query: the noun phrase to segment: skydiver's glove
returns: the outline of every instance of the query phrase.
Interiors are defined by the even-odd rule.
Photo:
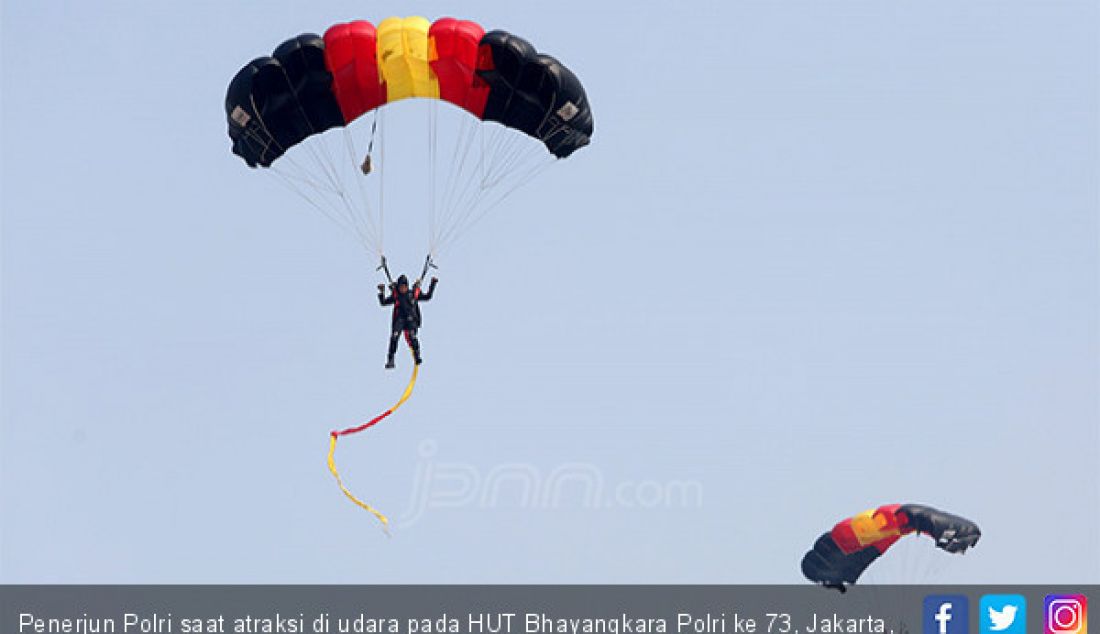
[[[434,285],[438,283],[438,278],[433,276],[430,281],[431,281],[431,284]]]
[[[378,284],[377,288],[379,293],[383,293],[385,289],[385,285],[383,284]]]

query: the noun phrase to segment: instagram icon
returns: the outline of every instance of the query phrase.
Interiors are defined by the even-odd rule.
[[[1045,634],[1087,634],[1087,601],[1085,595],[1046,595],[1044,603]]]

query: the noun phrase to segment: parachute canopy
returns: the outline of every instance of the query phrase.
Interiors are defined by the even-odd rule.
[[[979,527],[970,520],[926,506],[915,504],[892,504],[868,510],[837,523],[832,530],[821,535],[802,561],[802,572],[811,581],[845,592],[845,584],[854,584],[865,569],[903,536],[911,533],[926,534],[935,539],[937,547],[951,553],[962,553],[977,543],[981,535]]]
[[[376,26],[364,20],[334,25],[321,36],[307,33],[285,41],[270,56],[260,57],[245,65],[229,83],[225,105],[233,151],[250,165],[267,167],[298,142],[336,126],[346,126],[363,114],[399,100],[415,97],[447,101],[483,121],[493,121],[540,140],[552,155],[563,159],[590,142],[594,119],[583,87],[577,77],[554,57],[539,53],[528,41],[502,30],[486,32],[477,23],[445,17],[432,23],[421,17],[390,17]]]

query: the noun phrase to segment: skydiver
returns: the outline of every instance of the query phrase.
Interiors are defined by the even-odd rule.
[[[422,360],[417,333],[422,321],[419,302],[431,300],[438,281],[436,277],[431,278],[429,289],[425,292],[421,291],[419,279],[410,290],[406,275],[400,275],[395,283],[391,284],[389,297],[385,293],[386,285],[378,284],[378,298],[381,306],[393,305],[390,338],[386,366],[387,370],[395,367],[394,359],[400,336],[404,334],[407,342],[413,352],[416,365],[422,364]]]

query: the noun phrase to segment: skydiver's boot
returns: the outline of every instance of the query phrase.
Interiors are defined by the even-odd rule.
[[[385,367],[385,369],[394,369],[395,367],[395,361],[393,356],[392,355],[387,357],[387,361]]]
[[[420,365],[422,361],[420,346],[415,329],[411,330],[406,330],[405,332],[408,343],[413,352],[416,365]]]

